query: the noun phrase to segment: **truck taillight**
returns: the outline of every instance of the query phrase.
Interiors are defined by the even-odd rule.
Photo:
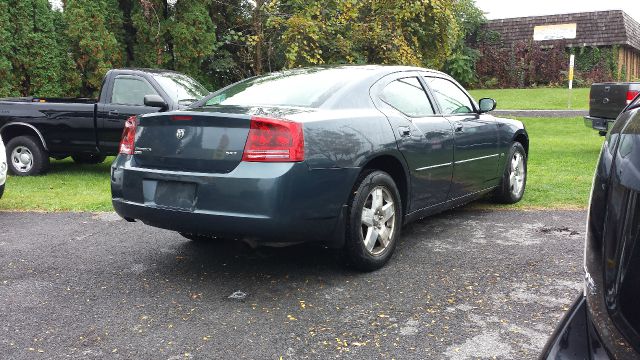
[[[136,116],[131,116],[126,120],[120,143],[119,148],[119,153],[126,155],[133,155],[135,147],[135,136],[137,123],[136,122]]]
[[[627,105],[631,103],[635,98],[638,95],[639,91],[637,90],[628,90],[626,96],[626,103]]]
[[[258,117],[253,116],[251,120],[249,133],[244,148],[242,160],[250,162],[298,162],[304,160],[304,141],[302,125],[299,123],[286,120]]]

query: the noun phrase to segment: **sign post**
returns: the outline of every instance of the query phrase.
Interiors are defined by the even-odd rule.
[[[572,92],[574,75],[575,55],[571,53],[570,57],[569,72],[568,78],[569,82],[569,93],[568,104],[568,108],[571,109],[572,96]]]

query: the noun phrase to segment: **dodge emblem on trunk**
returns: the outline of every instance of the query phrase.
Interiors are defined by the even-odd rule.
[[[184,137],[185,133],[185,129],[178,129],[176,133],[176,137],[179,141],[180,140]]]

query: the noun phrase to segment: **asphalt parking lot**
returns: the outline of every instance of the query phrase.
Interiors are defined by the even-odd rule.
[[[563,312],[580,291],[585,211],[486,211],[461,209],[427,219],[406,227],[393,259],[384,269],[371,273],[359,273],[343,268],[335,251],[306,246],[282,249],[250,250],[230,242],[194,244],[175,233],[119,220],[115,214],[65,213],[0,213],[0,355],[11,359],[66,358],[181,359],[185,358],[310,359],[321,358],[470,359],[480,358],[535,359]]]

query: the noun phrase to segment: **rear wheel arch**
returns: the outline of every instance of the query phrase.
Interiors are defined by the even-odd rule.
[[[45,150],[48,151],[48,147],[44,138],[38,129],[34,126],[30,124],[22,123],[9,123],[0,128],[0,135],[2,138],[4,143],[7,144],[10,140],[19,136],[29,136],[34,137],[39,140]]]
[[[394,181],[400,194],[403,212],[406,214],[408,208],[409,190],[409,178],[407,168],[401,160],[395,156],[390,154],[386,154],[382,155],[379,155],[366,162],[362,168],[360,177],[369,172],[377,170],[383,171],[390,175]]]

